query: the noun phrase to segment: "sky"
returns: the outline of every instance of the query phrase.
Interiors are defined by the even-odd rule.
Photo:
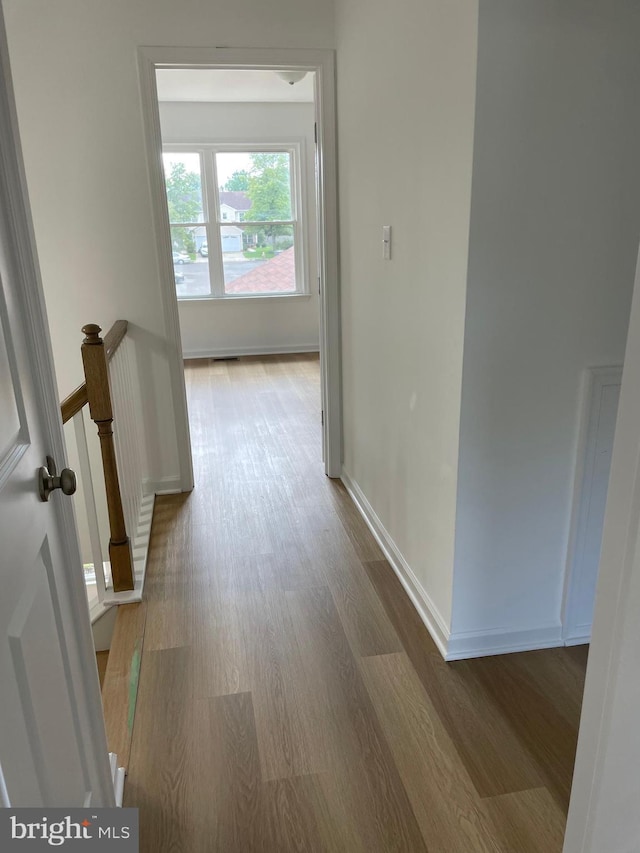
[[[244,152],[221,152],[216,155],[216,163],[219,186],[223,186],[234,172],[244,170],[248,171],[251,165],[249,153]]]
[[[251,164],[248,152],[223,152],[216,155],[216,163],[219,186],[223,186],[235,171],[249,170]],[[195,153],[164,152],[163,159],[166,167],[169,171],[175,162],[182,162],[190,172],[200,173],[199,156]]]

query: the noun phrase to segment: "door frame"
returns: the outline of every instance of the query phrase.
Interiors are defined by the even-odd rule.
[[[6,196],[5,213],[12,235],[24,328],[30,347],[30,369],[39,402],[38,414],[43,436],[52,457],[62,463],[66,456],[48,322],[37,254],[16,112],[4,18],[0,8],[0,185]],[[72,501],[53,500],[49,511],[54,514],[61,555],[67,567],[63,592],[68,615],[64,629],[66,650],[75,696],[75,708],[92,790],[95,797],[91,806],[115,806],[115,798],[94,649]],[[0,798],[5,804],[8,799],[0,768]],[[36,471],[33,472],[33,489],[37,488]]]
[[[574,482],[569,543],[567,554],[562,612],[562,632],[564,645],[576,645],[589,643],[591,634],[591,625],[578,624],[576,610],[582,589],[583,566],[590,502],[593,486],[598,421],[604,388],[611,385],[621,386],[623,365],[590,368],[584,371],[582,383],[578,438],[574,469]]]
[[[638,613],[640,606],[640,257],[639,253],[624,364],[605,515],[599,575],[575,766],[563,853],[599,853],[604,850],[630,850],[640,836],[640,812],[636,806],[640,797],[640,777],[637,772],[640,755],[640,735],[637,724],[640,702],[637,677],[640,628]]]
[[[138,50],[145,137],[165,322],[179,451],[182,490],[193,488],[193,474],[177,296],[171,259],[171,244],[162,165],[162,141],[155,72],[157,68],[211,68],[247,70],[283,70],[315,72],[315,117],[317,128],[316,162],[317,166],[318,258],[320,299],[320,352],[323,417],[323,456],[326,476],[340,478],[342,470],[342,410],[340,297],[338,271],[338,225],[335,86],[335,52],[331,50],[309,49],[154,47],[142,46]]]

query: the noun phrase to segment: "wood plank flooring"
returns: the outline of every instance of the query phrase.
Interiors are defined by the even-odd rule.
[[[142,658],[124,804],[140,807],[142,853],[287,853],[291,851],[474,853],[560,853],[572,775],[586,661],[586,648],[560,649],[446,664],[340,482],[325,478],[321,461],[318,357],[302,355],[187,362],[186,372],[197,487],[192,494],[157,499],[146,587],[146,617],[132,626]]]
[[[141,662],[142,648],[145,630],[146,602],[119,605],[102,687],[102,697],[106,726],[107,739],[109,750],[118,756],[119,766],[128,767]]]
[[[98,670],[99,680],[101,688],[103,687],[108,660],[109,651],[96,651],[96,661]]]

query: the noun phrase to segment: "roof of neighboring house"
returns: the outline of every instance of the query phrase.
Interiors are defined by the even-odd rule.
[[[295,263],[294,248],[292,247],[236,279],[225,286],[225,293],[252,293],[261,292],[265,293],[284,292],[295,292]]]
[[[221,190],[219,194],[219,199],[221,204],[225,204],[236,210],[243,211],[249,210],[253,204],[245,192],[241,191],[225,191]]]

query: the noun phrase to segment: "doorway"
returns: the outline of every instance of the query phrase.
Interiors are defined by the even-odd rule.
[[[318,415],[323,429],[322,449],[326,475],[339,478],[342,464],[339,311],[335,152],[334,57],[332,51],[141,48],[140,63],[150,169],[168,334],[175,344],[173,371],[174,397],[185,402],[176,413],[181,462],[183,491],[193,486],[193,475],[182,364],[184,356],[227,357],[274,352],[308,352],[316,348],[320,352],[321,398]],[[291,113],[304,104],[310,118],[307,133],[286,133],[281,125],[257,138],[258,125],[247,117],[256,94],[242,103],[236,87],[267,86],[278,82],[295,97],[285,102]],[[188,154],[198,157],[203,199],[201,222],[170,221],[178,212],[168,210],[164,174]],[[241,182],[250,176],[255,184],[263,164],[288,173],[291,192],[288,211],[260,211]],[[210,86],[214,72],[219,72],[219,91],[226,91],[226,102],[205,101],[203,110],[186,101],[164,108],[162,97],[186,75],[198,74],[197,86]],[[233,342],[218,335],[206,341],[206,314],[215,310],[228,333],[242,308],[244,319],[261,317],[253,331],[262,337]],[[236,131],[214,120],[221,107],[234,117]],[[279,267],[280,292],[256,293],[257,282],[273,291],[275,267]],[[209,288],[207,294],[179,297],[191,287]],[[310,336],[312,314],[317,325],[317,344]],[[245,218],[247,214],[258,215],[265,227]],[[286,75],[296,78],[293,83],[280,79]],[[306,313],[306,328],[300,319]]]

